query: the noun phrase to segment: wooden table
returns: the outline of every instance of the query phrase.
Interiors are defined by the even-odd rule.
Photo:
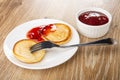
[[[0,80],[120,80],[120,43],[119,45],[120,37],[120,9],[120,0],[0,0]],[[103,37],[97,39],[99,39],[109,37],[116,39],[119,43],[115,46],[109,46],[89,47],[80,47],[76,53],[71,59],[66,62],[65,63],[53,68],[42,70],[30,70],[21,68],[11,63],[6,57],[3,50],[3,43],[6,37],[10,31],[18,25],[22,24],[23,23],[34,19],[38,19],[46,17],[63,20],[76,27],[75,17],[75,13],[80,9],[85,8],[88,7],[99,7],[107,10],[112,14],[113,18],[111,26],[109,32]],[[94,40],[98,40],[96,39],[90,39],[86,37],[85,37],[80,34],[81,43],[82,42],[86,42]]]

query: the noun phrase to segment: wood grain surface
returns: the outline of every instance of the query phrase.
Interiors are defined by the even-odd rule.
[[[0,80],[120,80],[120,43],[119,45],[120,39],[120,0],[0,0]],[[7,58],[4,53],[3,48],[3,43],[6,37],[10,31],[18,25],[31,20],[38,19],[46,17],[57,19],[59,19],[67,22],[75,27],[76,26],[75,15],[78,10],[88,7],[99,7],[107,10],[112,14],[113,18],[111,26],[109,32],[103,37],[97,39],[99,39],[109,37],[116,39],[118,42],[118,44],[114,46],[99,46],[95,47],[95,46],[84,47],[80,47],[76,53],[71,59],[64,63],[56,67],[48,69],[42,70],[30,70],[21,68],[11,63]],[[96,39],[90,39],[86,37],[85,37],[80,34],[80,39],[81,43],[84,42],[92,41],[93,40],[98,40]]]

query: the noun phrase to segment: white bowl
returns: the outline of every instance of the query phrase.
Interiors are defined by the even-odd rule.
[[[85,36],[91,38],[96,38],[104,36],[108,31],[112,20],[112,18],[111,14],[107,11],[103,9],[99,8],[91,7],[93,8],[88,8],[81,10],[77,12],[76,17],[77,28],[80,33]],[[87,12],[88,11],[95,11],[100,12],[106,15],[109,21],[105,24],[96,26],[89,25],[82,22],[77,18],[79,17],[81,13]]]

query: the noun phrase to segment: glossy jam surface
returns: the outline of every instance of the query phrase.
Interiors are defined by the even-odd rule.
[[[79,15],[78,19],[82,22],[89,25],[95,26],[102,25],[108,23],[109,20],[107,16],[104,14],[100,12],[94,11],[89,11],[85,12]]]
[[[28,31],[26,35],[28,39],[32,39],[37,41],[40,42],[44,41],[43,37],[41,36],[43,35],[47,35],[51,32],[55,31],[55,26],[52,24],[48,24],[50,25],[46,25],[43,27],[44,26],[40,26],[33,28],[32,29]]]

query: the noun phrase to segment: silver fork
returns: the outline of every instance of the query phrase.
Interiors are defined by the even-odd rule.
[[[44,41],[36,44],[31,47],[30,50],[32,53],[39,50],[49,48],[56,47],[63,48],[76,47],[84,46],[97,45],[112,45],[117,44],[116,40],[115,40],[111,38],[104,38],[106,39],[97,40],[92,42],[77,44],[64,46],[58,45],[50,41]]]

